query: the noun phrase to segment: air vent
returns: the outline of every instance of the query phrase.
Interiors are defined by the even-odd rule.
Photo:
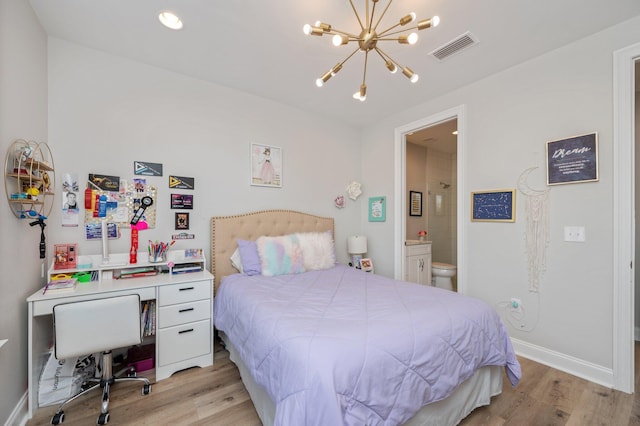
[[[449,42],[441,47],[436,49],[429,54],[433,56],[437,59],[441,61],[461,51],[478,43],[477,38],[470,33],[471,32],[466,32],[455,39]]]

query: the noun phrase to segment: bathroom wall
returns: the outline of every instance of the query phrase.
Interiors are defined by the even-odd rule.
[[[457,159],[455,154],[451,154],[427,148],[426,161],[426,175],[427,189],[424,207],[428,217],[428,239],[432,241],[432,257],[433,261],[455,264],[457,259],[457,231],[456,227],[457,197],[456,167]]]
[[[417,234],[419,230],[428,230],[428,217],[426,208],[427,204],[426,200],[427,194],[426,164],[427,152],[427,148],[413,143],[406,143],[406,177],[407,199],[409,201],[409,191],[415,191],[422,192],[423,196],[423,216],[410,216],[408,205],[405,212],[406,230],[406,234],[405,239],[410,240],[419,239]]]

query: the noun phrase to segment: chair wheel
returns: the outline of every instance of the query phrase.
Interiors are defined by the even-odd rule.
[[[63,423],[64,419],[64,413],[63,411],[59,411],[52,417],[51,422],[52,425],[57,425]]]
[[[145,384],[143,387],[142,391],[142,395],[148,395],[151,391],[151,385],[149,384]]]
[[[109,419],[109,414],[108,412],[106,413],[101,413],[98,418],[97,423],[97,424],[102,425],[104,425],[108,423]]]
[[[137,377],[137,373],[135,369],[131,368],[133,369],[128,370],[127,375],[127,377],[132,378],[133,378]]]

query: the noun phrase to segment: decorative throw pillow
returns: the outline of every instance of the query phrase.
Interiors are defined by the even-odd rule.
[[[304,261],[304,266],[306,270],[315,270],[328,269],[334,267],[336,263],[336,259],[334,243],[330,231],[328,232],[319,232],[301,233],[295,234],[299,241],[300,246],[302,250]]]
[[[243,273],[242,261],[240,255],[239,248],[236,248],[236,249],[230,258],[233,267],[241,273]]]
[[[242,268],[241,272],[247,275],[256,275],[261,274],[262,270],[261,266],[261,262],[256,243],[257,242],[238,239],[237,242],[240,255]]]
[[[259,237],[256,242],[261,262],[262,275],[271,276],[300,273],[305,271],[303,255],[297,237],[293,234],[289,235],[274,237]]]

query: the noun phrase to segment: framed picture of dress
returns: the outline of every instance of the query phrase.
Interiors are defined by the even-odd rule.
[[[282,170],[283,166],[282,151],[281,147],[251,143],[251,185],[255,186],[272,187],[282,187]]]

